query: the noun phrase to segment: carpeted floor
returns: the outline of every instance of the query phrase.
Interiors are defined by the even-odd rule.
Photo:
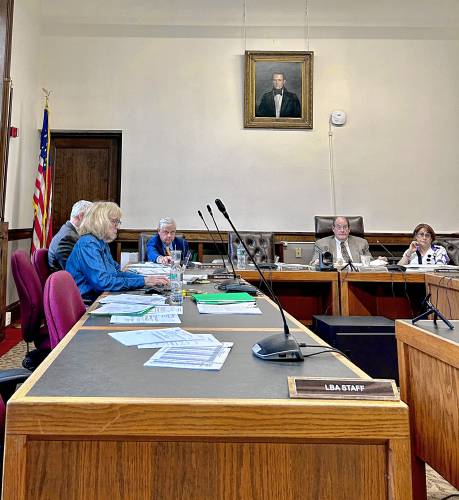
[[[434,470],[427,466],[427,480],[428,500],[441,500],[450,495],[454,495],[451,500],[455,499],[459,500],[459,491],[454,488],[437,473]],[[19,367],[26,353],[26,346],[25,342],[21,341],[5,354],[0,357],[0,369]],[[0,343],[0,353],[1,351],[1,341]]]

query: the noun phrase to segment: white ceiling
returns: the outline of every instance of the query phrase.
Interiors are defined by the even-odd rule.
[[[246,25],[256,27],[299,27],[305,24],[306,3],[309,13],[309,22],[311,27],[356,27],[429,28],[457,30],[459,26],[459,0],[306,0],[246,0]],[[244,0],[51,0],[41,0],[43,22],[48,25],[71,24],[178,26],[239,26],[243,25]]]

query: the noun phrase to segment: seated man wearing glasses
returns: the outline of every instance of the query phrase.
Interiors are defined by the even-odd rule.
[[[424,265],[443,264],[448,264],[449,258],[445,248],[442,246],[432,244],[436,237],[436,235],[432,227],[427,224],[423,223],[417,225],[413,231],[414,241],[412,241],[409,247],[404,253],[402,258],[398,263],[399,265],[416,264]]]
[[[371,260],[373,258],[369,250],[369,244],[365,239],[350,235],[350,227],[348,219],[342,216],[337,216],[333,222],[332,228],[334,235],[316,240],[315,252],[310,265],[317,265],[319,262],[319,256],[320,250],[329,252],[333,254],[333,259],[335,262],[341,259],[343,263],[354,262],[360,262],[362,255],[370,256]]]
[[[159,220],[158,233],[147,241],[147,260],[152,262],[164,264],[169,264],[173,261],[170,254],[171,250],[180,250],[182,259],[184,258],[188,252],[188,244],[186,240],[178,237],[176,237],[176,222],[170,217],[166,217]]]

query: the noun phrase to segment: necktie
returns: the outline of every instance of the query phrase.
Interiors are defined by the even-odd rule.
[[[347,263],[351,261],[351,258],[348,252],[346,245],[344,241],[342,241],[340,245],[341,245],[341,251],[343,259]]]
[[[282,98],[282,94],[278,94],[274,96],[275,106],[276,118],[278,118],[280,117],[280,113]]]
[[[166,246],[165,252],[166,256],[170,256],[171,255],[169,246]]]

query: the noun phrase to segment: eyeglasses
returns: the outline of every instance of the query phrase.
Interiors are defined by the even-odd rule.
[[[416,236],[430,238],[432,236],[431,233],[427,232],[418,232],[416,235]]]
[[[347,225],[334,225],[334,228],[338,230],[345,230],[345,231],[349,229],[349,226]]]
[[[118,226],[120,226],[122,222],[120,219],[111,219],[110,217],[110,221],[113,225]]]

